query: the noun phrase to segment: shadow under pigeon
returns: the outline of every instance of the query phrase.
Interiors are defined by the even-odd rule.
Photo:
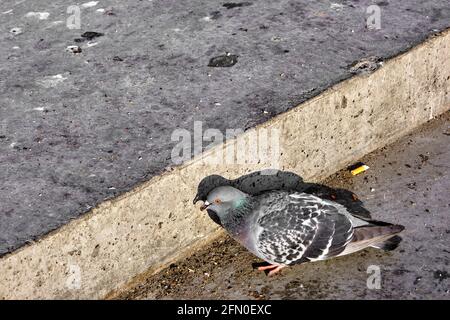
[[[206,198],[210,191],[217,187],[227,185],[231,186],[251,195],[257,195],[269,190],[281,190],[302,192],[314,195],[324,199],[328,199],[336,202],[342,205],[353,215],[366,219],[371,219],[370,212],[363,207],[363,202],[358,199],[355,194],[348,190],[344,189],[334,189],[322,184],[312,183],[305,182],[302,177],[292,172],[286,171],[278,171],[274,174],[267,174],[262,171],[256,171],[249,174],[245,175],[233,180],[230,180],[218,175],[211,175],[206,177],[200,182],[195,200],[201,200]]]

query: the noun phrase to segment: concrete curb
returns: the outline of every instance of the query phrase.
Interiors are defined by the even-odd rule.
[[[154,178],[120,197],[103,203],[84,216],[51,233],[40,240],[5,256],[0,259],[0,299],[60,298],[64,299],[87,298],[101,298],[113,294],[135,277],[145,272],[154,272],[207,241],[217,233],[215,225],[191,203],[198,183],[204,176],[215,173],[231,178],[263,168],[261,164],[234,165],[205,165],[204,160],[211,160],[219,150],[227,150],[243,139],[247,139],[252,132],[246,132],[237,138],[212,149],[195,159],[160,176]],[[256,128],[256,132],[266,128],[280,130],[280,169],[292,171],[302,176],[305,180],[318,181],[368,153],[391,142],[432,118],[450,109],[450,31],[448,30],[388,62],[372,74],[356,76],[333,87],[318,96],[275,118]]]

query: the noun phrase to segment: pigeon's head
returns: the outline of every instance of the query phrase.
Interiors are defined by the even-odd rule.
[[[219,175],[211,175],[202,179],[198,186],[197,191],[197,193],[193,201],[194,205],[195,204],[199,201],[206,201],[207,199],[208,194],[214,189],[220,186],[222,186],[231,185],[231,181]]]
[[[222,226],[221,222],[231,210],[235,209],[239,209],[245,202],[248,195],[245,193],[237,189],[230,186],[219,186],[210,191],[207,196],[206,199],[200,209],[201,210],[207,210],[208,214],[212,220]]]

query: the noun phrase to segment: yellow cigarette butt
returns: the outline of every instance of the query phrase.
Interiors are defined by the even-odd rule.
[[[360,174],[361,173],[369,169],[369,166],[365,165],[363,165],[355,169],[351,170],[351,174],[354,175]]]

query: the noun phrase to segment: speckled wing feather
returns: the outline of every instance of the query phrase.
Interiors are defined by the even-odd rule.
[[[260,257],[271,263],[286,265],[290,265],[310,261],[321,260],[340,254],[351,240],[353,235],[353,227],[349,215],[344,207],[334,202],[325,200],[309,194],[280,191],[263,194],[259,197],[258,217],[256,222],[255,249]]]

